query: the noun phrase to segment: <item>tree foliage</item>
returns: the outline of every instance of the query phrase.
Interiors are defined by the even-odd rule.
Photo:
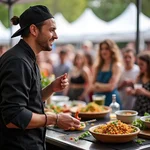
[[[71,22],[77,19],[87,6],[87,0],[41,0],[41,1],[29,3],[21,4],[17,4],[13,5],[13,15],[20,16],[21,13],[30,6],[40,4],[45,5],[51,10],[52,14],[54,14],[58,12],[61,12],[68,21]],[[7,28],[9,26],[8,19],[8,6],[0,3],[0,19]]]
[[[102,19],[106,21],[109,21],[113,19],[122,13],[131,2],[136,3],[136,0],[40,0],[37,2],[28,3],[22,4],[18,4],[16,3],[13,7],[13,14],[17,16],[20,16],[21,13],[30,6],[32,5],[39,4],[46,5],[51,10],[52,14],[56,14],[57,12],[61,12],[68,21],[71,22],[75,20],[82,14],[86,7],[90,7],[97,16]],[[8,6],[0,3],[0,19],[5,26],[7,27],[9,26],[8,17]],[[150,0],[141,0],[142,4],[142,9],[141,9],[144,14],[150,17],[150,13],[149,8],[150,4]],[[90,4],[93,2],[96,1],[100,3],[100,5],[94,6]]]
[[[100,6],[99,7],[89,6],[97,16],[103,20],[108,21],[109,21],[115,18],[121,14],[131,2],[136,4],[136,0],[99,0],[100,4]],[[148,0],[141,0],[142,6],[141,10],[145,15],[150,16],[149,5],[150,7],[150,1]],[[89,3],[93,1],[94,0],[89,0]]]

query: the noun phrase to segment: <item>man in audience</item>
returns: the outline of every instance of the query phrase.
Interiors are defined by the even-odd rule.
[[[133,84],[139,72],[139,68],[135,63],[135,51],[132,49],[128,48],[123,51],[124,68],[120,79],[119,85],[118,87],[119,91],[123,106],[123,109],[132,109],[135,102],[135,98],[132,96],[127,95],[126,90],[125,92],[126,87],[131,86],[133,86]]]

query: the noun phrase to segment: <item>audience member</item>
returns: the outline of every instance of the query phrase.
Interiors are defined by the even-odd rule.
[[[66,90],[66,94],[70,97],[71,100],[83,100],[88,101],[87,95],[85,95],[85,93],[86,89],[90,82],[90,71],[86,65],[85,67],[85,59],[84,52],[83,54],[80,50],[80,52],[77,52],[74,59],[73,65],[74,65],[73,67],[69,73],[68,77],[70,82],[69,87],[67,92]]]
[[[116,98],[117,102],[121,105],[121,102],[117,88],[116,88],[120,78],[121,74],[121,68],[122,66],[121,61],[121,57],[119,49],[115,42],[114,42],[111,40],[107,39],[100,43],[99,46],[98,55],[96,63],[94,70],[93,87],[92,85],[91,90],[93,90],[95,94],[101,95],[105,95],[106,96],[105,103],[106,106],[109,106],[112,101],[112,94],[116,94]]]
[[[140,70],[140,72],[137,78],[136,83],[137,83],[138,83],[138,87],[137,88],[137,84],[136,84],[134,84],[134,88],[130,87],[129,86],[126,90],[129,95],[135,95],[136,97],[136,101],[134,106],[134,110],[138,111],[138,115],[141,116],[143,116],[145,112],[150,113],[150,70],[149,72],[150,68],[150,52],[146,51],[141,52],[138,56],[138,63]],[[141,83],[142,85],[142,87],[139,86]]]
[[[61,50],[59,53],[59,64],[57,64],[57,65],[53,67],[53,72],[55,76],[56,77],[57,77],[65,73],[68,73],[70,69],[70,67],[67,63],[66,58],[67,60],[67,52],[65,50]]]
[[[135,64],[135,51],[133,49],[127,48],[125,50],[124,48],[123,54],[124,66],[122,74],[119,82],[119,86],[118,87],[120,96],[122,103],[123,110],[124,109],[130,109],[128,110],[133,109],[133,108],[135,101],[135,97],[127,95],[125,89],[129,86],[133,86],[133,82],[134,83],[136,78],[139,73],[139,69],[138,65]]]

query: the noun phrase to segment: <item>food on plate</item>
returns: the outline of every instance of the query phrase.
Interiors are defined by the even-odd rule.
[[[71,131],[76,130],[83,130],[86,126],[87,125],[83,122],[80,122],[80,127],[78,128],[71,127],[69,130],[73,130]],[[79,118],[78,114],[79,114],[78,110],[75,114],[75,118],[79,120],[81,120],[81,118]]]
[[[86,126],[87,125],[83,122],[80,122],[80,127],[78,128],[71,127],[69,130],[73,131],[76,130],[83,130]]]
[[[75,114],[75,118],[79,120],[80,120],[82,119],[78,116],[79,112],[78,110]]]
[[[101,112],[105,111],[105,110],[104,106],[101,106],[97,104],[94,102],[90,102],[89,104],[84,107],[79,108],[79,112],[90,112],[88,113],[95,112]]]
[[[118,135],[123,134],[129,134],[135,132],[136,130],[134,127],[121,122],[122,121],[118,120],[116,121],[111,122],[98,126],[94,131],[94,132],[102,134],[113,134],[117,135],[120,134]]]
[[[60,106],[53,104],[51,104],[46,107],[48,108],[45,108],[45,112],[50,112],[59,113],[64,112],[62,113],[69,112],[70,112],[70,107],[66,106],[67,105]]]

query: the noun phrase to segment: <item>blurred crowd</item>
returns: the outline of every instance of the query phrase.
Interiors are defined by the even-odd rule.
[[[87,103],[92,101],[92,94],[104,95],[106,96],[105,103],[106,106],[109,106],[112,100],[112,94],[116,94],[116,100],[120,105],[122,109],[130,109],[137,110],[140,116],[146,112],[150,112],[150,50],[142,50],[137,56],[136,53],[134,43],[130,43],[123,48],[124,49],[119,49],[118,45],[112,40],[106,39],[100,43],[95,45],[90,41],[85,41],[79,50],[74,45],[68,44],[61,46],[56,46],[52,52],[41,52],[37,57],[37,63],[39,67],[41,73],[46,77],[52,79],[55,75],[55,78],[65,73],[68,73],[69,83],[69,87],[65,91],[61,92],[55,93],[55,95],[65,95],[69,96],[70,100],[82,100]],[[6,50],[6,48],[1,46],[0,49],[0,57]]]

